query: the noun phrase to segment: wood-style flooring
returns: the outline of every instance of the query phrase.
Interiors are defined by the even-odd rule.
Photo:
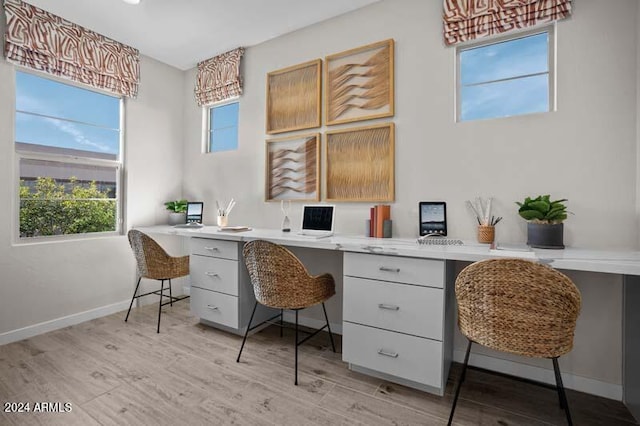
[[[161,334],[156,334],[157,305],[135,308],[126,324],[123,312],[0,347],[0,400],[3,410],[6,402],[30,402],[32,411],[36,402],[71,403],[71,412],[11,413],[0,412],[0,425],[216,425],[220,424],[275,425],[446,425],[459,367],[452,371],[445,397],[439,397],[349,371],[339,355],[331,351],[327,334],[321,333],[299,348],[299,386],[293,385],[293,353],[292,332],[288,329],[281,340],[277,327],[271,327],[249,338],[239,365],[235,360],[242,338],[200,324],[189,313],[187,300],[163,308]],[[476,370],[470,370],[462,390],[454,423],[462,425],[522,425],[565,424],[564,412],[560,409],[555,390]],[[568,390],[568,399],[576,425],[625,425],[636,424],[622,403]]]

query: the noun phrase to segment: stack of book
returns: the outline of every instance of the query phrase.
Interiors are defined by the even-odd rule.
[[[370,208],[369,235],[370,237],[381,238],[391,238],[391,222],[390,205],[384,205],[380,204]]]

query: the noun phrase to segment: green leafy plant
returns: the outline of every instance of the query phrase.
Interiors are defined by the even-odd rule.
[[[516,203],[519,207],[519,215],[526,220],[541,223],[550,223],[548,224],[562,223],[567,217],[568,212],[564,203],[568,199],[563,199],[551,201],[549,195],[544,195],[534,198],[526,197],[523,203],[517,201]]]
[[[174,213],[183,213],[187,211],[187,200],[181,200],[171,201],[164,203],[164,204],[167,210],[168,210]]]

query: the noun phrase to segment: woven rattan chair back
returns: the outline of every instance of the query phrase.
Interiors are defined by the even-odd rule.
[[[334,279],[328,274],[312,277],[297,257],[285,247],[263,240],[256,240],[245,244],[243,251],[245,261],[253,287],[256,299],[259,303],[273,308],[286,309],[298,309],[307,307],[323,302],[336,293]]]
[[[130,230],[128,233],[128,238],[136,260],[139,276],[152,279],[165,279],[181,277],[189,274],[188,265],[188,259],[185,261],[177,262],[180,258],[171,257],[157,242],[147,235],[137,230]]]
[[[565,275],[545,265],[520,259],[493,259],[474,263],[465,268],[458,276],[455,283],[455,290],[458,307],[458,322],[461,332],[470,340],[493,349],[525,356],[551,358],[563,355],[572,349],[575,326],[581,305],[581,296],[575,284]]]

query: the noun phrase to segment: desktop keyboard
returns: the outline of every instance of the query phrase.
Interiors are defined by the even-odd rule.
[[[439,237],[428,237],[424,236],[417,239],[417,243],[421,245],[445,245],[443,246],[452,245],[463,245],[462,241],[458,239],[454,239]]]

